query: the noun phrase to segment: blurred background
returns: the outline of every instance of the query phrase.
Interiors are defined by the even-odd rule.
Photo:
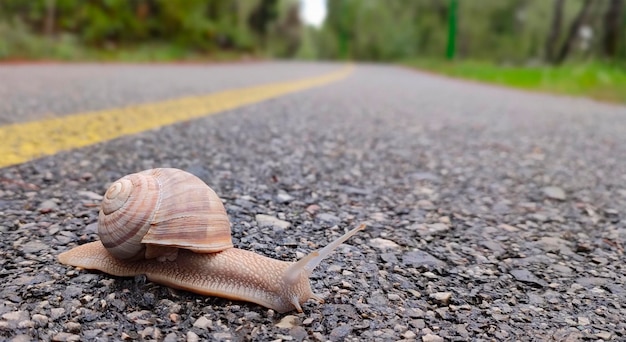
[[[145,62],[150,61],[205,61],[278,58],[283,59],[372,61],[397,63],[456,76],[526,88],[593,97],[597,99],[626,102],[626,8],[622,0],[286,0],[0,0],[0,60],[11,61],[40,60]]]

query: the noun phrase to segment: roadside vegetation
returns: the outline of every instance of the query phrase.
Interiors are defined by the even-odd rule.
[[[598,100],[611,102],[626,103],[626,70],[622,67],[612,64],[597,62],[591,62],[575,64],[571,63],[555,67],[545,65],[535,66],[496,65],[486,62],[461,60],[457,61],[415,59],[406,61],[402,64],[421,70],[433,72],[452,77],[461,78],[535,91],[540,91],[558,94],[589,97]]]
[[[327,15],[322,27],[307,26],[300,18],[301,0],[99,0],[91,1],[69,0],[1,0],[0,8],[0,60],[131,61],[204,61],[267,58],[321,60],[348,60],[398,63],[451,76],[534,90],[589,97],[626,104],[626,0],[463,0],[327,0]]]

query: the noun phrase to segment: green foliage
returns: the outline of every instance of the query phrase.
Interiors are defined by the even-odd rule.
[[[347,46],[347,56],[360,60],[395,60],[414,57],[441,58],[445,56],[448,33],[448,19],[450,0],[330,0],[328,4],[328,16],[323,28],[314,36],[319,55],[325,58],[345,58],[344,46]],[[458,2],[457,21],[457,56],[462,59],[474,59],[520,65],[543,59],[549,29],[553,18],[554,0],[462,0]],[[594,1],[589,19],[585,21],[584,28],[592,33],[591,37],[586,39],[576,36],[576,47],[569,57],[573,60],[586,60],[593,57],[601,56],[601,41],[605,31],[604,14],[609,8],[610,1]],[[557,48],[563,45],[566,33],[582,7],[584,0],[565,0],[563,9],[561,34],[554,43]],[[626,5],[621,12],[622,24],[620,31],[622,35],[618,48],[622,60],[626,59]]]
[[[135,53],[137,58],[160,59],[195,57],[205,55],[224,55],[224,50],[230,53],[249,54],[261,51],[267,52],[268,41],[279,50],[275,53],[284,56],[292,56],[296,53],[300,37],[298,16],[293,16],[294,3],[297,12],[297,0],[137,0],[0,0],[0,24],[7,33],[0,42],[1,58],[54,58],[74,52],[84,57],[107,58],[111,56],[122,56],[126,58]],[[54,53],[45,53],[60,43],[63,49]],[[156,56],[146,56],[151,50]],[[288,31],[275,30],[275,26]]]
[[[626,69],[615,64],[599,63],[567,64],[560,67],[552,67],[548,66],[530,67],[496,66],[489,62],[471,61],[457,61],[451,62],[435,59],[414,59],[404,62],[404,64],[421,69],[433,71],[446,75],[526,89],[543,91],[561,94],[584,96],[607,101],[626,103]]]

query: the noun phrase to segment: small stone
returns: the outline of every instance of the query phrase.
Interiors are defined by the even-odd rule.
[[[198,342],[200,339],[198,335],[191,331],[188,331],[186,335],[186,341],[189,342]]]
[[[401,297],[397,294],[388,294],[387,297],[389,300],[396,301],[401,299]]]
[[[547,285],[545,281],[542,280],[537,277],[532,273],[529,271],[525,269],[515,269],[510,271],[510,273],[516,280],[532,285],[539,287],[542,287]]]
[[[90,191],[77,191],[77,194],[82,197],[84,197],[91,200],[97,201],[101,201],[103,198],[103,196],[94,192]]]
[[[449,230],[451,228],[447,225],[442,223],[433,223],[435,224],[430,224],[426,225],[429,233],[431,234],[435,234],[445,232]]]
[[[437,279],[438,277],[437,275],[432,272],[428,271],[421,274],[423,275],[423,276],[429,279]]]
[[[81,324],[74,322],[68,322],[64,324],[65,330],[66,330],[71,333],[76,333],[80,332],[81,328]]]
[[[560,200],[565,200],[566,196],[565,192],[562,188],[554,186],[547,186],[549,187],[544,187],[542,190],[546,197],[553,199]]]
[[[14,311],[6,313],[2,315],[2,318],[8,321],[24,321],[29,319],[28,311],[24,311],[20,310],[21,311]]]
[[[275,326],[282,329],[290,329],[297,325],[298,317],[293,315],[288,315],[284,317],[283,317]]]
[[[56,201],[49,199],[51,200],[46,200],[41,203],[38,208],[39,212],[44,213],[48,213],[58,208]]]
[[[29,342],[31,341],[31,337],[28,335],[24,334],[20,334],[13,337],[10,341],[11,342]]]
[[[404,265],[409,266],[424,266],[437,269],[444,268],[448,265],[437,258],[426,252],[421,251],[417,250],[418,251],[414,251],[406,252],[402,257],[402,261]]]
[[[20,329],[33,328],[35,327],[35,323],[31,320],[23,320],[25,321],[20,321],[17,325],[18,328]]]
[[[603,331],[596,333],[595,336],[603,340],[610,340],[612,335],[610,332],[604,331]]]
[[[31,241],[22,245],[20,248],[24,253],[36,253],[49,248],[50,246],[41,242],[37,241]]]
[[[277,202],[280,203],[287,203],[293,201],[294,197],[290,195],[285,192],[279,192],[276,197]]]
[[[300,326],[296,326],[291,329],[290,328],[289,334],[291,337],[297,341],[302,341],[306,339],[308,334],[307,333],[306,329]]]
[[[339,265],[329,265],[326,271],[331,273],[334,272],[340,272],[342,269],[343,268]]]
[[[436,209],[435,205],[430,201],[426,200],[420,200],[417,202],[417,206],[422,209],[427,210],[432,210]]]
[[[59,342],[67,342],[80,341],[80,336],[78,335],[65,332],[62,332],[57,334],[52,337],[52,341]]]
[[[386,297],[381,294],[372,294],[371,296],[367,298],[367,303],[371,305],[378,306],[386,306],[388,302]]]
[[[59,318],[65,314],[66,310],[63,308],[52,308],[51,311],[51,318],[53,321]]]
[[[569,254],[573,253],[568,246],[569,241],[554,237],[543,237],[536,242],[536,243],[539,248],[546,252],[559,252]]]
[[[335,215],[328,213],[322,213],[317,215],[317,218],[322,221],[333,225],[338,224],[341,220],[340,218]]]
[[[176,334],[177,333],[172,332],[165,336],[163,342],[176,342],[179,340]],[[187,333],[187,337],[186,341],[192,341],[190,338],[189,337],[190,334],[197,336],[196,334],[190,331],[188,332]],[[193,340],[194,342],[199,340],[197,339],[195,340]]]
[[[47,316],[40,314],[34,314],[31,319],[33,319],[31,320],[40,327],[42,327],[46,326],[49,320]]]
[[[400,248],[400,246],[394,242],[393,241],[381,238],[374,238],[369,241],[369,245],[377,249],[383,250]]]
[[[509,232],[515,232],[519,231],[519,228],[516,227],[511,225],[505,224],[502,224],[498,225],[498,228]]]
[[[381,212],[376,212],[378,213],[374,213],[371,215],[371,219],[375,221],[380,222],[385,221],[385,214]]]
[[[271,227],[275,229],[276,230],[282,230],[286,229],[290,227],[291,223],[288,222],[269,215],[257,214],[255,217],[257,223],[259,227]]]
[[[437,292],[429,295],[430,298],[436,301],[441,304],[446,305],[448,305],[450,298],[451,300],[452,293],[450,292]]]
[[[203,316],[199,318],[193,323],[193,325],[194,327],[202,329],[208,329],[211,325],[212,327],[212,321],[207,318],[205,317],[207,316]]]
[[[395,254],[393,253],[381,253],[380,256],[382,260],[388,263],[393,264],[397,264],[398,262],[398,260]]]
[[[416,336],[417,335],[413,332],[414,331],[408,330],[402,334],[402,337],[409,340],[414,339]]]
[[[579,326],[580,325],[589,325],[591,324],[590,320],[586,317],[583,317],[581,316],[577,318]]]
[[[141,317],[149,313],[147,310],[143,310],[139,311],[136,311],[126,314],[126,317],[131,321],[135,321],[139,319]]]
[[[410,308],[406,310],[406,314],[410,317],[413,318],[423,318],[424,316],[424,311],[418,308]]]
[[[337,340],[341,340],[352,332],[352,326],[348,324],[347,324],[340,326],[333,329],[330,334],[330,340],[336,341]]]
[[[443,338],[437,335],[429,333],[423,336],[422,337],[422,341],[425,342],[443,342],[444,340]]]
[[[306,209],[307,213],[314,215],[321,209],[319,205],[313,204],[311,205],[309,205]]]
[[[232,334],[229,332],[217,332],[213,334],[213,337],[218,341],[222,341],[231,340],[232,338]]]

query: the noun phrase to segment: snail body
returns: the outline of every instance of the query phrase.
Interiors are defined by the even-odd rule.
[[[280,312],[285,312],[295,309],[302,312],[301,304],[310,299],[322,300],[320,296],[313,293],[310,286],[309,277],[316,266],[339,245],[364,227],[364,224],[350,231],[320,250],[313,252],[296,262],[285,262],[233,247],[230,235],[230,224],[221,200],[204,182],[189,173],[175,169],[154,169],[126,176],[112,184],[105,194],[99,215],[98,230],[101,240],[79,246],[58,256],[61,263],[87,269],[93,269],[117,276],[133,276],[145,274],[149,280],[168,286],[201,294],[256,303]],[[130,208],[126,216],[108,217],[112,214],[123,214],[124,208]]]

